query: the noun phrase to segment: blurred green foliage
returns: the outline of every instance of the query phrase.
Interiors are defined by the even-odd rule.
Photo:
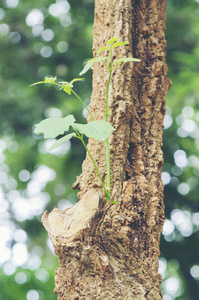
[[[54,273],[58,263],[40,219],[44,209],[51,210],[54,206],[64,209],[77,201],[76,193],[70,188],[76,177],[81,171],[81,163],[86,153],[80,143],[74,139],[59,151],[49,155],[47,150],[49,146],[43,139],[33,134],[33,126],[45,117],[74,114],[78,120],[84,121],[85,115],[82,108],[73,96],[67,96],[51,87],[36,86],[29,88],[30,84],[43,79],[47,75],[56,76],[60,79],[69,81],[78,76],[85,60],[92,57],[92,30],[94,11],[93,0],[70,1],[62,0],[51,2],[44,0],[37,1],[3,0],[0,9],[0,174],[0,230],[1,238],[0,247],[2,251],[0,258],[0,300],[23,299],[57,299],[53,293],[54,285]],[[166,218],[161,245],[160,270],[163,277],[162,290],[164,294],[164,300],[181,299],[187,300],[198,299],[199,291],[199,201],[198,197],[199,159],[199,38],[199,2],[194,0],[168,0],[167,9],[167,61],[169,69],[169,77],[174,83],[168,94],[163,147],[165,162],[163,169],[163,181],[165,185],[165,206]],[[84,84],[76,83],[75,88],[88,105],[91,92],[91,72],[86,74]]]
[[[179,299],[194,300],[198,299],[199,291],[199,203],[199,159],[199,62],[199,5],[198,1],[168,1],[167,8],[167,28],[166,32],[167,46],[167,60],[169,71],[168,76],[172,81],[173,85],[168,93],[167,100],[167,114],[165,120],[169,128],[164,130],[164,141],[163,148],[165,163],[163,167],[163,174],[169,176],[168,184],[165,185],[165,210],[167,220],[165,226],[165,233],[162,238],[161,245],[161,254],[165,259],[163,264],[166,269],[162,286],[166,299]]]

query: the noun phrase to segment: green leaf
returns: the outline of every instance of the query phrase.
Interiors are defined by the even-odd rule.
[[[119,37],[114,37],[107,42],[108,44],[112,44],[119,39],[117,38]]]
[[[122,58],[120,59],[124,62],[136,61],[140,61],[140,59],[134,58]]]
[[[98,54],[102,52],[104,50],[108,50],[110,49],[106,46],[102,47],[97,53]]]
[[[45,77],[45,83],[52,84],[54,84],[57,79],[57,76],[53,77]]]
[[[39,84],[46,83],[44,81],[39,81],[41,82],[37,82],[30,85],[28,86],[31,87]]]
[[[66,85],[64,85],[59,89],[62,90],[68,94],[71,95],[71,90],[72,88]]]
[[[83,78],[74,78],[70,83],[74,84],[72,83],[78,81],[83,81],[85,79]]]
[[[57,80],[57,76],[53,77],[45,77],[45,80],[43,81],[37,82],[30,85],[30,87],[33,86],[40,84],[46,83],[49,84],[56,84],[55,81]]]
[[[140,61],[140,59],[134,58],[121,58],[117,60],[115,66],[114,64],[113,69],[117,67],[120,63],[125,62],[123,63],[135,61],[138,62]]]
[[[87,61],[86,64],[83,69],[79,74],[80,76],[84,74],[92,67],[95,62],[102,62],[108,57],[95,57],[97,58],[93,58]]]
[[[112,45],[112,49],[113,49],[119,46],[123,45],[127,45],[130,43],[128,42],[117,42]]]
[[[63,86],[73,87],[72,83],[71,82],[63,81],[59,81],[59,85],[60,84]]]
[[[100,141],[105,141],[110,135],[113,130],[115,130],[108,122],[104,121],[94,121],[87,124],[78,124],[76,123],[73,125],[72,126],[74,130],[78,130],[80,133],[84,134],[88,137],[90,137]]]
[[[49,149],[49,151],[53,150],[60,146],[69,140],[74,136],[76,136],[76,134],[74,133],[70,133],[72,134],[69,134],[57,140]]]
[[[84,80],[84,78],[74,78],[73,80],[69,82],[65,81],[59,81],[60,84],[66,86],[73,87],[73,82],[80,81]]]
[[[68,94],[71,95],[71,91],[73,86],[73,82],[80,81],[84,80],[84,78],[77,78],[73,79],[73,80],[69,82],[64,81],[60,81],[59,84],[63,85],[60,87],[60,90],[62,90]]]
[[[140,61],[140,59],[134,58],[122,58],[118,59],[116,63],[127,62],[136,61]]]
[[[41,133],[45,134],[44,135],[44,138],[54,138],[61,134],[64,134],[65,131],[68,131],[69,127],[73,125],[75,121],[75,119],[73,115],[68,115],[68,116],[64,118],[58,117],[48,118],[35,125],[35,129],[34,132],[38,134]]]
[[[81,76],[87,72],[93,65],[94,64],[94,60],[92,59],[91,59],[87,61],[83,69],[79,74]]]
[[[109,110],[107,116],[109,116],[111,114],[112,110],[111,108],[110,112]]]
[[[120,202],[117,201],[112,201],[111,204],[116,204]]]
[[[109,57],[97,57],[93,59],[95,63],[96,62],[102,62]]]

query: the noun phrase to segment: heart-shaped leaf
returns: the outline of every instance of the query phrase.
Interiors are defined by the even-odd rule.
[[[76,134],[74,133],[70,133],[72,134],[69,134],[57,140],[49,149],[49,151],[53,150],[60,146],[69,140],[74,136],[76,136]]]
[[[44,134],[44,138],[54,138],[61,134],[64,134],[65,131],[68,131],[69,127],[74,124],[75,120],[74,116],[72,115],[68,115],[68,116],[64,118],[58,117],[48,118],[35,125],[35,129],[34,132],[40,134],[38,133],[42,133]]]
[[[76,124],[76,123],[73,125],[72,126],[74,129],[79,131],[79,132],[84,134],[88,137],[90,137],[100,141],[105,141],[110,135],[113,130],[115,130],[108,122],[104,121],[94,121],[87,124]]]

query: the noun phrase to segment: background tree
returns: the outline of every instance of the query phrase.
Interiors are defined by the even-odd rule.
[[[3,1],[0,11],[0,49],[1,55],[0,76],[0,112],[1,140],[0,144],[1,210],[1,244],[0,299],[31,299],[31,294],[37,299],[56,299],[52,292],[54,285],[54,270],[58,263],[46,243],[47,234],[39,221],[44,209],[50,210],[56,206],[64,209],[71,202],[75,202],[77,198],[71,190],[71,186],[80,170],[81,161],[85,156],[84,151],[76,140],[72,141],[73,152],[68,142],[68,148],[52,155],[47,153],[46,142],[36,139],[30,134],[32,126],[44,117],[57,113],[62,110],[64,114],[73,113],[83,120],[82,109],[76,106],[77,102],[72,98],[66,98],[64,94],[46,88],[30,89],[29,84],[42,79],[47,75],[57,75],[65,80],[69,80],[77,75],[81,69],[81,63],[86,57],[90,58],[92,45],[93,1],[70,1],[70,7],[63,9],[62,0],[52,3],[43,0],[31,2],[27,1],[22,5],[21,1]],[[198,83],[198,4],[195,0],[185,1],[171,1],[167,0],[167,28],[166,32],[167,48],[167,61],[169,68],[169,76],[174,84],[167,97],[167,112],[164,122],[164,142],[163,146],[165,162],[162,175],[165,188],[166,221],[161,245],[160,271],[163,276],[162,291],[166,300],[177,299],[197,299],[198,289],[198,253],[197,249],[198,231]],[[35,8],[43,12],[44,19],[40,19],[39,24],[29,27],[26,22],[26,17]],[[88,99],[90,94],[90,74],[86,74],[84,86],[79,82],[76,92],[80,87],[83,98]],[[42,32],[46,29],[51,29],[55,36],[50,40],[44,40]],[[49,46],[54,51],[46,58],[41,52],[42,46]],[[30,177],[22,177],[18,175],[24,170],[28,171]],[[24,260],[21,261],[18,249],[23,250]],[[39,205],[34,204],[38,196],[40,200]],[[45,174],[46,181],[42,181],[42,174]],[[62,4],[62,11],[57,9]],[[30,188],[34,195],[29,195]],[[23,211],[18,205],[22,203]],[[48,166],[44,170],[41,166]]]

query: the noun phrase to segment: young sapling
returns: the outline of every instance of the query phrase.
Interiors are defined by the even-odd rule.
[[[81,76],[87,72],[92,67],[94,63],[101,62],[106,66],[109,72],[109,75],[106,87],[106,102],[104,120],[96,120],[92,113],[81,98],[77,95],[73,89],[73,83],[77,81],[82,81],[82,78],[76,78],[69,82],[63,81],[58,81],[56,77],[46,77],[43,81],[37,82],[31,85],[32,86],[45,83],[57,86],[61,90],[62,90],[69,95],[73,94],[87,110],[93,120],[89,123],[85,124],[81,124],[74,122],[76,121],[73,115],[69,115],[63,118],[59,117],[48,118],[35,125],[34,133],[43,133],[45,138],[56,138],[60,135],[65,134],[71,126],[74,132],[67,134],[63,137],[59,138],[48,150],[52,150],[60,146],[72,138],[72,137],[77,138],[81,141],[87,152],[94,166],[98,176],[106,197],[106,202],[110,200],[111,190],[110,156],[109,144],[108,139],[111,134],[111,132],[115,130],[112,125],[108,121],[108,117],[111,111],[108,111],[109,88],[112,74],[114,69],[121,63],[136,61],[140,61],[139,59],[133,58],[120,58],[113,63],[113,49],[117,47],[130,44],[127,42],[117,42],[118,37],[114,37],[108,41],[106,46],[102,47],[98,52],[98,54],[105,50],[108,52],[109,56],[93,58],[87,61],[83,69],[79,75]],[[106,153],[107,177],[106,187],[103,181],[97,166],[91,154],[84,141],[84,135],[95,139],[99,141],[105,141]],[[109,57],[110,59],[110,63],[105,63]]]

